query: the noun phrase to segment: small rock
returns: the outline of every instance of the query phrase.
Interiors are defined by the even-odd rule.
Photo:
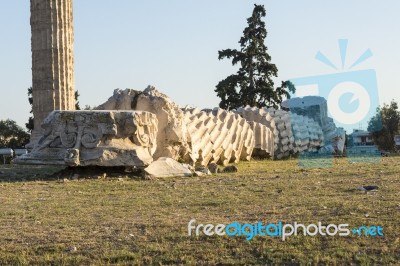
[[[238,168],[236,166],[232,165],[233,166],[228,166],[223,169],[224,174],[225,173],[229,173],[238,172]]]
[[[357,189],[365,192],[370,191],[376,191],[378,190],[378,186],[360,186],[362,187],[358,187]]]
[[[182,164],[183,166],[192,171],[195,171],[195,169],[192,165],[186,164]]]
[[[74,247],[70,247],[68,250],[68,252],[75,253],[73,252],[77,252],[77,247],[73,246]]]
[[[371,186],[363,186],[363,188],[367,191],[379,190],[377,189],[380,187],[376,186],[372,185],[373,186],[369,185]]]
[[[64,178],[63,181],[63,182],[67,183],[65,182],[69,182],[70,181],[66,178]]]
[[[209,171],[213,174],[216,174],[220,172],[219,166],[217,164],[213,163],[209,164],[208,167]]]
[[[191,170],[186,166],[176,161],[171,158],[164,157],[160,157],[159,159],[151,163],[148,167],[144,169],[146,173],[156,178],[169,177],[189,177],[193,176],[193,174]]]
[[[194,174],[195,177],[198,177],[206,175],[206,174],[200,171],[195,171]]]
[[[79,176],[78,174],[75,174],[72,176],[72,180],[76,180],[80,177]]]
[[[211,171],[206,167],[196,167],[195,170],[195,172],[200,172],[204,175],[211,175]]]

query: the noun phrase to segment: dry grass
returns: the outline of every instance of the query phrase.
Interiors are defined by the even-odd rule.
[[[336,159],[333,168],[319,169],[301,169],[296,160],[278,161],[254,161],[239,164],[239,173],[189,178],[169,178],[147,181],[127,178],[66,180],[50,177],[59,168],[49,167],[0,167],[0,264],[24,265],[33,264],[65,265],[150,264],[164,265],[171,264],[217,264],[230,265],[267,264],[314,265],[375,264],[380,265],[397,264],[400,259],[400,236],[398,232],[400,217],[400,157],[388,157],[379,164],[348,164],[346,159]],[[187,237],[187,224],[194,217],[198,223],[230,223],[236,221],[247,223],[261,221],[272,222],[333,223],[347,223],[354,226],[369,225],[382,225],[386,234],[382,237],[306,237],[302,236],[292,237],[284,242],[279,238],[265,237],[256,237],[250,242],[241,237]],[[355,189],[363,185],[379,185],[378,193],[366,193]]]

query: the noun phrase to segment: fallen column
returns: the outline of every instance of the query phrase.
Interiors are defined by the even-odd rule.
[[[288,99],[282,103],[282,107],[286,109],[291,111],[291,113],[311,118],[317,123],[318,123],[322,130],[323,138],[322,137],[323,143],[318,144],[319,140],[313,142],[312,145],[314,147],[318,145],[323,147],[322,151],[330,153],[342,154],[344,150],[345,134],[345,130],[342,128],[337,128],[332,118],[328,116],[327,102],[325,98],[318,96],[307,96],[305,97]],[[314,150],[312,146],[310,150]]]
[[[96,108],[100,110],[130,110],[147,111],[155,114],[158,119],[157,149],[154,155],[155,160],[162,157],[166,157],[192,164],[196,164],[205,166],[211,163],[216,163],[224,165],[241,160],[250,160],[254,145],[254,137],[253,130],[246,120],[234,113],[221,109],[217,108],[213,110],[203,111],[191,108],[181,110],[178,106],[164,94],[158,91],[153,87],[150,86],[143,91],[138,91],[129,89],[125,90],[115,90],[113,95],[108,101]]]
[[[211,110],[205,110],[201,111],[196,108],[188,108],[183,110],[185,115],[185,121],[187,125],[188,135],[188,143],[191,150],[185,160],[205,166],[211,163],[215,163],[225,165],[229,163],[237,163],[241,160],[250,160],[255,143],[253,130],[248,122],[237,114],[218,108]]]
[[[264,153],[274,159],[281,159],[289,156],[293,150],[293,135],[291,126],[290,113],[282,110],[276,110],[272,108],[260,108],[248,106],[244,108],[240,108],[235,112],[239,114],[250,123],[258,123],[262,125],[257,127],[263,127],[262,130],[265,134],[255,134],[256,147],[258,147],[254,155],[259,155]],[[267,143],[262,146],[261,143]]]

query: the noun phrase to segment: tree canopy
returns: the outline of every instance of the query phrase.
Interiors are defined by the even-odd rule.
[[[29,135],[24,129],[17,125],[15,121],[8,119],[6,120],[0,120],[0,148],[22,148],[29,142]]]
[[[394,136],[399,133],[400,117],[400,113],[398,109],[398,105],[393,99],[390,104],[384,104],[383,107],[377,108],[376,113],[370,120],[368,124],[368,131],[371,132],[375,143],[380,149],[387,150],[394,150]]]
[[[264,43],[267,33],[265,22],[261,19],[266,16],[266,11],[263,5],[256,5],[256,3],[251,17],[247,19],[248,25],[243,31],[243,35],[239,42],[241,48],[240,51],[233,49],[226,49],[219,52],[219,60],[226,58],[232,59],[232,65],[240,64],[240,69],[234,74],[219,82],[216,88],[217,95],[221,100],[220,107],[226,109],[232,109],[247,105],[259,107],[273,107],[277,108],[284,98],[290,98],[289,92],[295,92],[295,86],[289,81],[282,81],[280,86],[275,89],[274,84],[273,77],[277,77],[278,70],[275,64],[271,64],[271,58]]]

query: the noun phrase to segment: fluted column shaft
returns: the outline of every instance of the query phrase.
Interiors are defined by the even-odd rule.
[[[31,26],[32,36],[31,40],[32,54],[32,74],[34,127],[37,134],[41,129],[41,124],[50,112],[54,110],[75,110],[74,67],[73,44],[74,43],[73,24],[72,0],[31,0]]]

